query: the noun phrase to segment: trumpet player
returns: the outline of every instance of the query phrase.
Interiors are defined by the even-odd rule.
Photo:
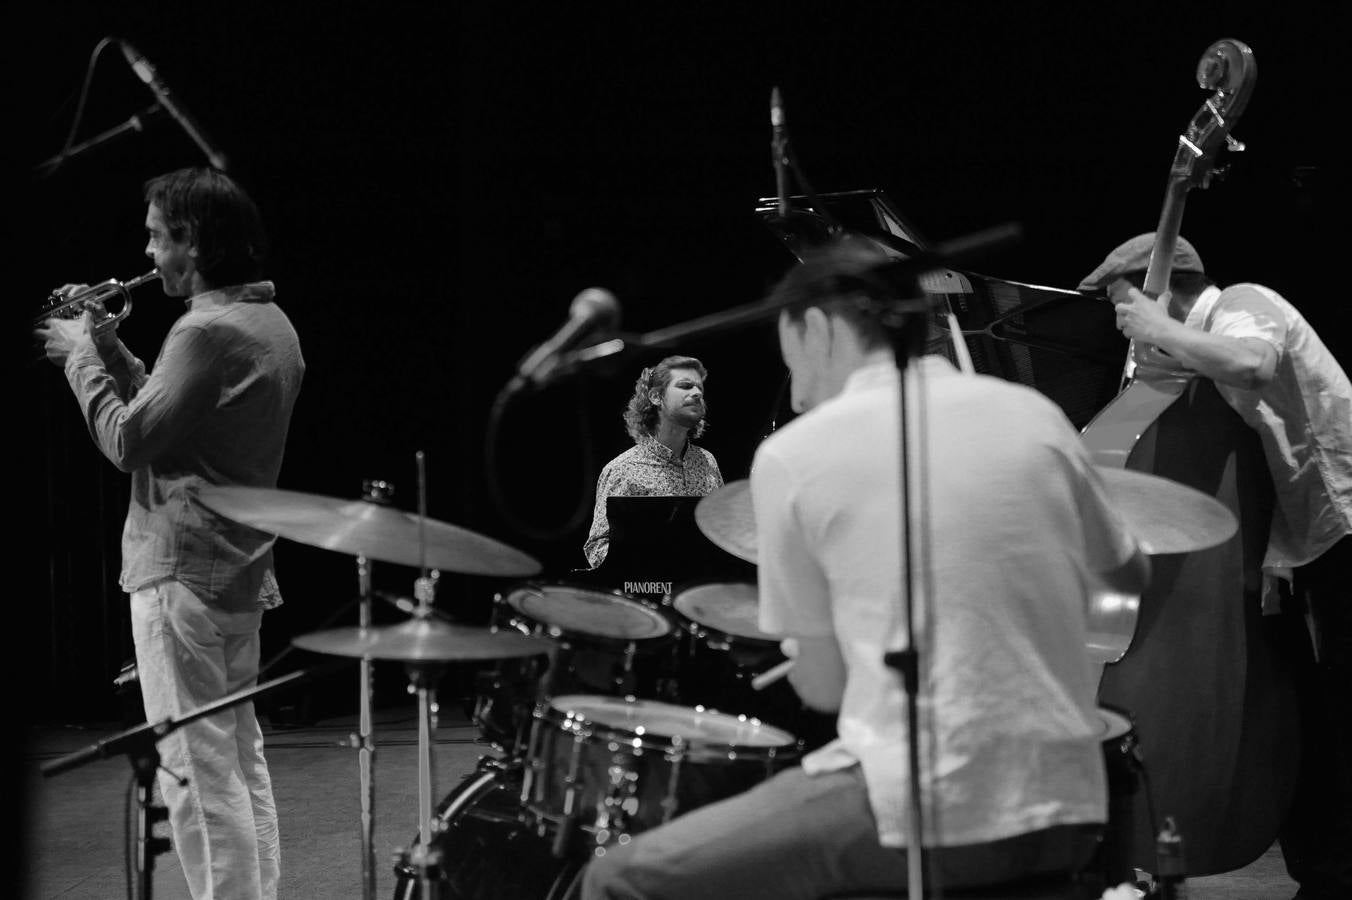
[[[253,684],[258,676],[261,615],[282,602],[273,569],[272,537],[220,517],[195,500],[195,488],[205,485],[276,486],[291,416],[305,368],[296,331],[274,299],[274,283],[260,279],[265,239],[259,210],[243,188],[213,168],[172,171],[145,183],[147,256],[153,260],[166,295],[183,299],[186,309],[169,330],[154,365],[147,371],[110,329],[101,332],[88,310],[77,320],[50,318],[35,329],[49,359],[62,369],[98,448],[133,480],[122,540],[121,586],[129,595],[133,636],[147,722],[176,717]],[[281,859],[276,813],[261,731],[251,703],[243,703],[175,730],[159,743],[163,768],[158,776],[181,865],[194,898],[276,898]]]

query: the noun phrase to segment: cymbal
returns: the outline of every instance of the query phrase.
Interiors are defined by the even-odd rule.
[[[757,560],[757,533],[748,480],[742,479],[729,482],[698,501],[694,513],[696,523],[702,533],[717,546],[740,559],[755,564]]]
[[[312,632],[294,638],[292,643],[299,648],[329,655],[387,660],[414,661],[450,661],[495,659],[548,653],[553,645],[546,639],[513,631],[457,625],[430,618],[415,618],[395,626],[349,627]]]
[[[300,543],[384,562],[465,574],[522,577],[538,574],[541,564],[529,555],[492,539],[460,527],[430,519],[420,522],[418,517],[394,508],[362,500],[352,500],[273,489],[230,486],[200,488],[197,495],[207,507],[227,518]],[[421,551],[425,539],[425,558]]]
[[[1190,552],[1215,546],[1228,540],[1237,530],[1237,521],[1228,507],[1208,494],[1164,477],[1134,470],[1096,465],[1110,500],[1121,515],[1129,531],[1137,538],[1143,552],[1153,555]]]
[[[1228,540],[1237,530],[1237,521],[1229,509],[1218,500],[1200,491],[1164,477],[1134,470],[1096,465],[1109,499],[1145,553],[1153,555],[1190,552],[1215,546]],[[730,482],[700,500],[695,507],[695,520],[701,531],[717,546],[748,562],[756,563],[757,533],[747,479]]]

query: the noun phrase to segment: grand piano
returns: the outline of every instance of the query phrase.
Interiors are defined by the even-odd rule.
[[[755,583],[755,566],[739,559],[716,546],[697,527],[694,516],[699,497],[648,496],[632,497],[607,497],[607,515],[610,528],[610,546],[605,559],[594,569],[575,573],[575,580],[590,587],[616,590],[660,604],[664,598],[679,593],[682,587],[706,582]]]
[[[921,287],[955,315],[975,371],[1034,387],[1058,404],[1077,429],[1081,429],[1118,394],[1128,343],[1115,327],[1113,307],[1102,296],[998,278],[971,271],[939,268],[921,277]],[[841,230],[871,239],[889,255],[906,259],[920,255],[929,245],[881,189],[790,197],[790,213],[780,216],[778,198],[759,199],[754,213],[797,259]],[[942,335],[927,346],[926,351],[957,361],[950,335]]]

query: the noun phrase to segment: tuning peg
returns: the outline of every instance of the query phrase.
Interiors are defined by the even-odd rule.
[[[1229,134],[1226,134],[1225,138],[1227,147],[1227,149],[1233,152],[1242,152],[1246,149],[1246,145]]]

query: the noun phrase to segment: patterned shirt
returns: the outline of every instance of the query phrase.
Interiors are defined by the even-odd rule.
[[[679,457],[652,436],[642,435],[633,447],[611,460],[602,470],[599,477],[592,525],[583,549],[590,567],[594,569],[603,562],[608,552],[610,531],[606,510],[606,499],[611,496],[706,496],[724,484],[718,465],[710,452],[687,441],[684,453]]]

